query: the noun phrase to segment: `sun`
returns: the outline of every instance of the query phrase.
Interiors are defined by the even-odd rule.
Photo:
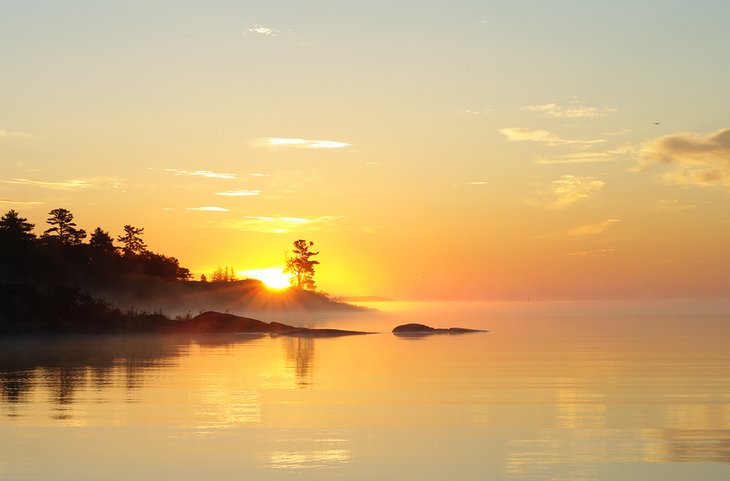
[[[254,269],[250,270],[242,271],[238,273],[240,277],[257,279],[263,282],[266,287],[273,289],[282,289],[290,287],[290,281],[291,275],[283,272],[283,268],[279,267],[273,267],[271,268]]]

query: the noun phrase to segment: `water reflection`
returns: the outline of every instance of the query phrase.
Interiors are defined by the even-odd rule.
[[[98,336],[43,339],[36,338],[7,339],[0,342],[0,385],[3,401],[11,404],[27,402],[32,390],[39,385],[49,392],[49,401],[60,411],[59,418],[64,418],[65,407],[74,403],[76,392],[89,386],[99,389],[107,388],[114,383],[113,377],[119,369],[123,370],[127,391],[141,387],[140,372],[146,368],[165,365],[175,356],[179,355],[180,347],[178,343],[161,336]]]
[[[671,429],[655,432],[651,439],[657,442],[653,445],[656,449],[647,456],[649,460],[664,462],[668,461],[675,462],[709,462],[730,463],[730,430],[726,429]]]
[[[28,399],[29,393],[32,388],[35,377],[35,372],[31,369],[24,369],[0,369],[0,395],[4,402],[12,404],[26,402]]]
[[[294,368],[297,384],[301,387],[305,386],[311,383],[312,368],[314,360],[314,347],[315,339],[308,337],[294,337],[286,336],[283,337],[286,353],[286,357],[289,365]]]
[[[278,446],[270,453],[270,464],[274,469],[291,471],[309,469],[315,469],[319,470],[336,468],[349,462],[352,456],[347,439],[330,432],[314,432],[312,436],[289,437],[285,436],[277,442]]]
[[[651,338],[637,340],[633,323],[616,321],[585,327],[574,320],[488,322],[489,336],[436,336],[412,342],[386,335],[331,339],[258,336],[208,336],[197,338],[154,336],[0,341],[0,479],[53,479],[53,468],[73,479],[199,479],[418,479],[588,480],[615,481],[620,479],[713,481],[730,477],[730,354],[718,334],[699,338],[697,325],[668,329],[665,322],[655,323]],[[84,471],[92,463],[105,472],[95,477]]]
[[[312,384],[316,339],[283,336],[272,339],[267,335],[212,335],[196,337],[153,335],[119,335],[115,336],[84,336],[60,338],[20,338],[0,340],[0,398],[6,416],[17,417],[22,411],[17,407],[40,401],[34,398],[35,393],[42,393],[52,408],[51,417],[58,420],[68,420],[72,414],[72,407],[80,403],[109,401],[105,392],[115,391],[121,387],[127,403],[140,401],[141,392],[167,370],[176,367],[194,351],[232,355],[236,348],[263,339],[281,346],[286,367],[296,386],[305,387]],[[234,392],[226,381],[212,372],[202,380],[196,394],[199,410],[195,422],[200,435],[204,436],[211,431],[223,427],[261,421],[261,408],[255,386]],[[273,375],[277,386],[282,386],[282,372],[273,371],[269,362],[267,367],[257,375],[264,376]]]

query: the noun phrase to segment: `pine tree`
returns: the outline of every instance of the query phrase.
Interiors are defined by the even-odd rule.
[[[125,234],[117,237],[117,240],[123,244],[122,251],[125,255],[130,255],[141,254],[146,252],[147,245],[143,241],[141,236],[144,232],[144,228],[137,228],[131,225],[125,225],[124,228]]]
[[[46,221],[51,227],[44,231],[43,237],[49,239],[54,238],[63,244],[76,244],[80,243],[82,239],[86,237],[86,232],[82,229],[77,230],[75,221],[73,223],[73,215],[68,209],[62,208],[57,208],[49,212],[50,217]]]
[[[310,258],[319,254],[319,252],[313,252],[309,249],[315,244],[313,242],[301,239],[294,241],[293,257],[285,256],[285,261],[286,265],[285,272],[292,273],[293,275],[290,280],[293,285],[302,289],[314,291],[316,287],[314,279],[315,271],[315,267],[319,262]]]

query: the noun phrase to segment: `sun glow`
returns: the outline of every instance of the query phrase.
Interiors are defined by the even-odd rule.
[[[244,278],[251,278],[260,280],[268,287],[274,289],[281,289],[290,287],[290,281],[291,275],[283,272],[283,268],[279,267],[274,267],[270,268],[254,269],[239,272],[238,275]]]

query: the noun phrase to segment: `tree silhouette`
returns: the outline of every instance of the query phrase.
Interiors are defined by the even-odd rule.
[[[73,215],[68,209],[62,208],[57,208],[49,212],[50,217],[46,221],[51,227],[44,232],[43,237],[49,239],[55,238],[63,244],[79,244],[82,239],[86,237],[86,233],[83,229],[77,230],[75,222],[73,222]]]
[[[103,230],[98,226],[92,233],[89,242],[89,244],[95,251],[107,253],[111,253],[115,252],[115,248],[113,244],[113,239],[108,232]]]
[[[219,266],[211,275],[211,282],[234,282],[238,280],[237,276],[233,267],[226,266],[223,268]]]
[[[124,228],[125,234],[117,237],[117,240],[123,244],[122,251],[125,255],[131,255],[144,253],[147,247],[142,240],[141,235],[145,228],[137,228],[131,225],[125,225]]]
[[[301,239],[294,241],[293,257],[285,256],[285,263],[286,265],[285,272],[294,274],[290,280],[291,284],[297,287],[307,290],[315,290],[316,286],[313,278],[315,274],[315,266],[320,263],[316,260],[309,259],[312,257],[319,254],[319,252],[313,252],[309,249],[315,244],[313,242]]]
[[[34,239],[35,236],[32,232],[35,225],[26,221],[28,219],[20,217],[18,212],[14,210],[10,210],[0,218],[0,238],[9,241],[26,241]]]
[[[85,238],[87,237],[87,233],[86,230],[82,229],[74,229],[72,233],[71,234],[70,241],[69,243],[73,245],[80,245]]]
[[[35,258],[33,251],[35,236],[32,232],[34,225],[27,222],[27,218],[22,218],[16,210],[11,210],[0,218],[0,280],[17,282],[26,277]]]

